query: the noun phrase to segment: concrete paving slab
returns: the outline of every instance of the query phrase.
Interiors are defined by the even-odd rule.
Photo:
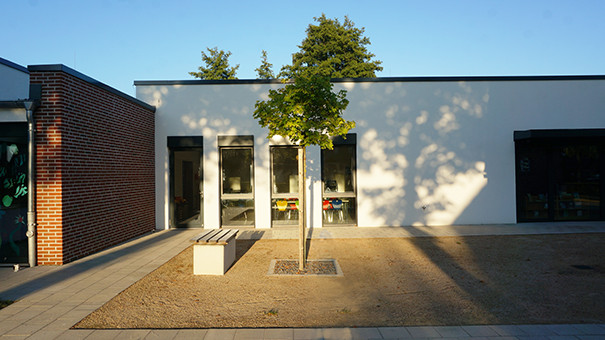
[[[265,329],[239,329],[235,331],[234,340],[246,340],[259,339],[263,339],[264,337]]]
[[[148,334],[146,335],[144,339],[147,340],[173,340],[176,336],[178,332],[178,330],[150,330]],[[203,337],[199,337],[196,339],[203,339]]]
[[[441,337],[441,336],[434,327],[426,326],[417,326],[413,327],[407,327],[407,329],[414,339],[415,338],[436,338]]]
[[[208,330],[204,338],[204,340],[233,340],[237,331],[234,329],[211,329],[209,330]]]
[[[373,328],[370,327],[366,328],[349,328],[349,331],[351,335],[351,339],[360,340],[364,340],[373,338],[376,339],[381,338],[381,334],[378,329],[379,328]]]
[[[462,329],[466,332],[472,337],[491,337],[498,336],[498,333],[489,326],[462,326]]]
[[[548,326],[544,325],[520,325],[519,327],[522,331],[528,335],[533,336],[552,336],[557,335],[554,331],[548,328]]]
[[[122,331],[123,330],[96,330],[91,333],[84,339],[89,340],[105,340],[116,339],[118,336]]]
[[[500,336],[519,336],[528,335],[520,328],[516,325],[494,325],[489,327],[499,335]]]
[[[58,338],[65,331],[46,331],[42,332],[37,332],[26,338],[29,340],[50,340]],[[75,340],[78,338],[70,338],[70,340]]]
[[[279,328],[281,329],[265,329],[264,334],[264,339],[293,339],[294,335],[294,330],[290,328],[291,329],[283,329]]]
[[[434,329],[438,332],[440,336],[448,338],[467,337],[471,336],[461,328],[463,327],[457,326],[440,326],[438,327],[434,327]]]
[[[406,327],[379,327],[378,329],[382,337],[382,338],[387,339],[411,338],[412,336],[409,332]]]
[[[320,339],[322,335],[322,329],[302,328],[296,328],[292,330],[294,334],[293,339],[297,340],[310,339]]]
[[[605,325],[601,324],[582,324],[578,325],[574,325],[574,327],[578,329],[581,333],[579,334],[586,335],[605,335]]]
[[[322,333],[322,338],[325,339],[352,339],[352,333],[350,328],[323,328],[321,329]]]
[[[204,339],[206,338],[207,330],[185,329],[183,330],[177,330],[177,332],[173,339],[174,340],[185,340],[200,339]]]

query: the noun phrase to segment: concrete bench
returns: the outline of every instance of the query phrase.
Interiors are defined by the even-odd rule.
[[[190,240],[193,242],[193,271],[194,275],[223,275],[233,263],[235,259],[236,249],[236,241],[237,229],[212,229],[197,235]]]

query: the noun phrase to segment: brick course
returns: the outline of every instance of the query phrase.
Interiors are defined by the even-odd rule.
[[[36,140],[38,251],[38,265],[54,265],[63,264],[104,249],[155,229],[154,148],[154,113],[152,109],[108,90],[104,87],[65,70],[30,70],[30,84],[41,84],[42,92],[41,103],[34,115],[36,122]]]

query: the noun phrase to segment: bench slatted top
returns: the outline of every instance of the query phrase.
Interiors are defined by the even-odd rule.
[[[226,245],[230,240],[236,236],[239,230],[237,229],[213,229],[204,232],[195,236],[191,241],[198,244],[215,245]]]

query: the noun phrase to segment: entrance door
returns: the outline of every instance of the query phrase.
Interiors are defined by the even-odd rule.
[[[168,137],[168,144],[170,156],[170,228],[196,227],[203,227],[203,171],[203,160],[202,137]]]

